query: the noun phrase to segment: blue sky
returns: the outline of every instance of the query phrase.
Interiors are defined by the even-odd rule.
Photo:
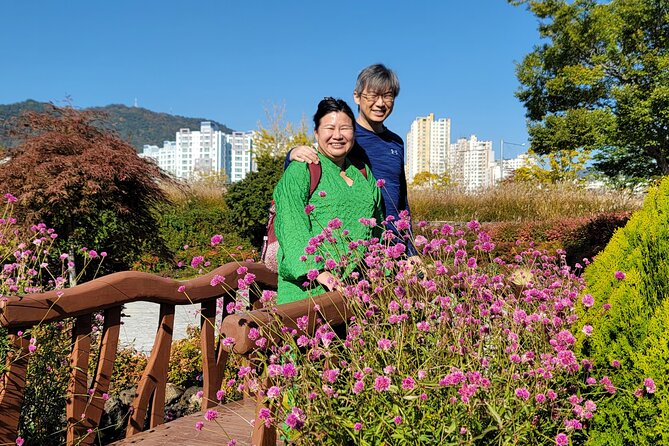
[[[364,1],[289,1],[267,0],[178,2],[169,0],[59,1],[3,1],[0,40],[3,62],[0,66],[0,103],[5,104],[31,99],[58,102],[69,96],[76,107],[101,106],[113,103],[132,105],[137,98],[138,105],[152,110],[219,121],[236,130],[252,130],[265,118],[264,110],[274,104],[285,104],[287,120],[298,122],[303,116],[310,120],[318,101],[325,96],[343,97],[354,107],[351,96],[357,72],[369,64],[381,62],[394,69],[400,78],[401,92],[387,126],[404,138],[414,117],[434,113],[437,118],[452,118],[452,140],[475,133],[481,139],[492,140],[498,157],[500,140],[527,143],[525,111],[513,93],[518,88],[514,66],[538,43],[537,20],[522,7],[512,7],[504,0]],[[505,145],[505,158],[525,150],[521,147]]]

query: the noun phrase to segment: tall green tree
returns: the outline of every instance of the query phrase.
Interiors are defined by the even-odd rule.
[[[571,150],[593,151],[594,168],[616,183],[629,184],[669,174],[669,0],[507,0],[513,4],[526,6],[539,20],[539,31],[542,42],[517,66],[517,77],[522,85],[516,95],[526,106],[532,150],[539,154]]]
[[[9,150],[7,159],[0,169],[0,183],[4,191],[17,195],[18,216],[25,224],[32,224],[41,221],[56,229],[61,250],[77,254],[82,247],[108,252],[108,257],[104,262],[105,272],[127,269],[142,253],[150,252],[164,258],[170,253],[158,234],[158,224],[152,210],[167,199],[159,182],[171,180],[156,165],[139,157],[131,145],[111,132],[101,129],[100,120],[105,117],[93,112],[52,106],[45,112],[26,112],[13,127],[21,141],[17,147]]]

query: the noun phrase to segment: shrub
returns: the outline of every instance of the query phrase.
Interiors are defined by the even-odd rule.
[[[283,160],[266,155],[257,159],[258,171],[249,173],[243,180],[229,186],[225,199],[227,209],[227,219],[240,236],[251,241],[252,245],[258,249],[262,247],[263,238],[265,234],[269,207],[272,200],[273,189],[278,182],[283,172]]]
[[[184,388],[200,384],[202,369],[202,353],[200,347],[200,330],[190,325],[187,329],[187,337],[173,342],[168,370],[168,382]]]
[[[170,256],[158,235],[157,223],[152,212],[154,207],[166,199],[159,182],[171,181],[157,166],[139,157],[133,147],[114,134],[95,125],[103,117],[91,111],[80,111],[70,107],[60,108],[55,106],[45,113],[26,112],[14,127],[21,140],[20,144],[10,152],[0,171],[0,184],[9,190],[18,191],[15,215],[24,226],[40,221],[57,230],[60,251],[73,253],[72,262],[81,260],[79,248],[92,246],[112,254],[102,267],[104,273],[125,270],[142,252],[150,252],[165,259]]]
[[[579,338],[579,348],[584,354],[592,357],[595,363],[623,387],[641,389],[635,394],[626,394],[601,406],[593,420],[591,445],[620,445],[624,444],[649,445],[669,442],[667,382],[667,367],[669,356],[667,351],[669,308],[666,299],[669,287],[669,178],[665,178],[658,187],[650,191],[641,210],[635,213],[624,228],[618,229],[605,249],[585,271],[587,291],[594,299],[593,307],[579,306],[579,315],[583,322],[593,327],[592,336]],[[652,394],[649,399],[637,397],[647,392],[642,384],[646,375],[657,382],[657,393]]]

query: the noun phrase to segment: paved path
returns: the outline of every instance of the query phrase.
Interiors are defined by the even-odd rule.
[[[229,440],[233,438],[237,440],[237,446],[250,446],[252,428],[250,422],[255,418],[255,399],[248,399],[231,403],[216,408],[219,412],[216,422],[209,422],[204,420],[202,412],[180,418],[112,444],[114,446],[121,446],[136,445],[142,446],[185,445],[194,446],[217,445],[227,445]],[[195,426],[196,421],[202,421],[206,424],[202,431],[196,431]]]
[[[128,316],[123,318],[123,324],[121,328],[119,342],[124,346],[134,345],[137,350],[147,353],[151,351],[158,325],[159,304],[148,302],[134,302],[126,305],[123,314]],[[200,309],[200,304],[195,305],[176,306],[175,311],[175,319],[173,340],[181,339],[186,336],[186,327],[189,325],[195,325],[199,326],[199,315],[195,315],[195,311]]]

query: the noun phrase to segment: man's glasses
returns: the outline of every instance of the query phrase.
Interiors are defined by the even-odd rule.
[[[383,102],[387,104],[392,104],[395,98],[394,94],[390,92],[381,94],[375,93],[361,93],[360,96],[370,103],[376,103],[380,97],[383,101]]]

